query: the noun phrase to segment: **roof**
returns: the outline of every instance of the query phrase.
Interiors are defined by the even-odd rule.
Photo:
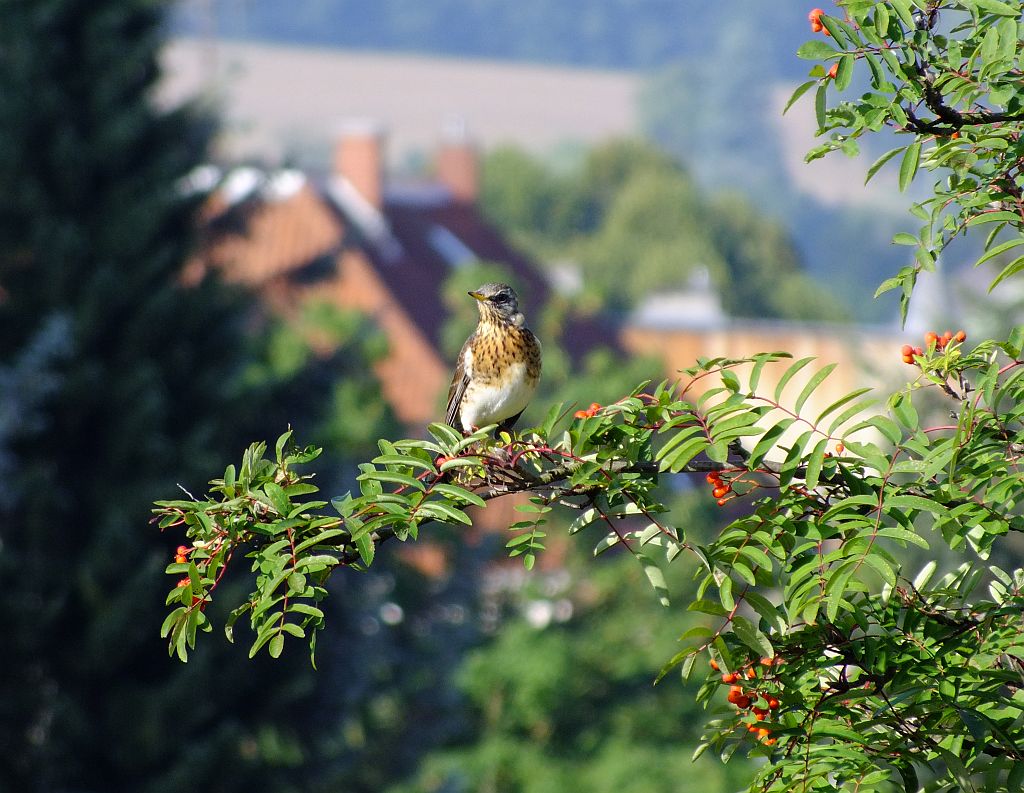
[[[248,168],[239,174],[229,174],[206,204],[202,263],[219,269],[232,281],[259,288],[282,278],[299,283],[325,277],[337,267],[337,255],[345,248],[359,248],[392,296],[435,349],[441,350],[440,337],[447,313],[441,286],[452,271],[475,261],[502,263],[520,289],[525,314],[535,319],[551,296],[551,288],[538,266],[513,248],[473,204],[455,200],[447,189],[437,184],[402,185],[386,190],[381,210],[367,203],[344,179],[332,178],[317,184],[295,170],[268,175]],[[591,317],[569,321],[563,342],[574,359],[600,344],[618,347],[614,328]]]

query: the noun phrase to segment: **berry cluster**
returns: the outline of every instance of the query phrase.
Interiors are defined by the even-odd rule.
[[[183,564],[188,562],[188,555],[192,549],[180,544],[176,549],[174,559],[175,563]],[[176,587],[181,588],[189,584],[189,578],[186,576],[177,582]]]
[[[926,350],[930,352],[943,350],[949,345],[954,343],[958,344],[964,342],[967,337],[965,331],[960,329],[955,334],[948,330],[941,335],[931,330],[924,334],[924,338],[926,345],[924,349],[920,347],[913,347],[908,344],[902,346],[901,353],[903,362],[909,364],[916,364],[916,358],[924,355]]]
[[[579,419],[583,419],[592,417],[603,407],[598,403],[595,402],[590,405],[588,409],[576,411],[574,414],[574,418]]]
[[[741,722],[750,733],[756,733],[759,739],[768,747],[777,744],[777,738],[771,737],[771,730],[761,723],[769,717],[771,712],[779,709],[781,705],[780,700],[773,694],[768,693],[755,686],[745,690],[742,684],[743,680],[751,681],[759,678],[755,663],[748,662],[737,671],[721,674],[722,683],[730,686],[727,698],[729,702],[737,707],[741,717]],[[765,667],[765,675],[773,667],[785,663],[781,657],[773,658],[765,657],[760,660],[760,665]],[[719,671],[719,665],[713,658],[710,663],[712,670]]]
[[[821,21],[821,17],[825,14],[822,8],[814,8],[809,12],[808,17],[812,32],[817,33],[822,32],[828,37],[830,34]]]
[[[716,471],[711,471],[706,476],[706,480],[708,484],[712,486],[712,495],[717,501],[718,506],[724,506],[728,499],[729,494],[733,492],[731,484],[724,482],[720,472]]]

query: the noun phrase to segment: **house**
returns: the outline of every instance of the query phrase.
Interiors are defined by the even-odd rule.
[[[325,299],[343,309],[356,310],[372,318],[388,338],[388,354],[376,365],[382,391],[398,419],[415,432],[443,416],[443,401],[451,378],[451,363],[440,352],[440,332],[447,315],[440,288],[450,273],[473,262],[488,261],[503,264],[520,287],[527,316],[536,316],[551,292],[538,267],[512,248],[484,218],[476,205],[478,186],[478,155],[463,130],[451,130],[438,148],[434,162],[435,182],[396,184],[384,178],[384,131],[368,121],[345,125],[334,152],[332,172],[319,179],[293,169],[267,173],[244,167],[227,174],[204,212],[204,244],[187,269],[188,277],[197,279],[208,269],[217,268],[227,280],[253,288],[269,306],[286,314],[305,299]]]

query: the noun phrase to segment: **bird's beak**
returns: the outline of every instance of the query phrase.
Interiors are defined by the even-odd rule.
[[[479,301],[483,301],[487,299],[483,294],[477,291],[469,291],[467,294],[472,297]]]

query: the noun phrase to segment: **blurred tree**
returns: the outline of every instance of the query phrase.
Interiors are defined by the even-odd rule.
[[[291,416],[330,439],[335,458],[367,451],[368,442],[391,429],[371,378],[338,376],[366,370],[373,346],[360,324],[312,307],[297,328],[273,324],[264,342],[249,338],[248,300],[211,280],[185,288],[178,278],[190,244],[201,195],[187,191],[185,176],[203,159],[211,125],[191,109],[159,112],[150,105],[164,4],[145,0],[13,0],[0,4],[0,290],[0,607],[8,615],[3,636],[5,674],[0,679],[0,791],[182,791],[201,783],[204,791],[304,790],[344,777],[347,790],[377,790],[456,716],[439,668],[414,676],[398,675],[392,665],[419,662],[440,643],[453,653],[476,631],[432,617],[437,597],[465,601],[473,576],[466,570],[457,586],[404,573],[397,590],[389,573],[353,581],[334,616],[346,627],[344,659],[322,642],[320,689],[302,653],[286,660],[286,667],[244,663],[243,648],[202,648],[186,668],[169,659],[153,628],[163,605],[162,567],[172,559],[174,543],[147,524],[151,500],[177,483],[195,489],[246,436],[279,430]],[[419,733],[382,758],[359,746],[361,729],[389,736],[416,727]],[[402,626],[383,623],[378,612],[390,600],[405,610]],[[334,354],[319,357],[311,352],[309,334],[319,334],[336,346]],[[387,717],[382,701],[398,712],[421,706],[426,722]],[[345,693],[329,685],[336,675],[346,677]]]
[[[583,272],[584,286],[578,304],[628,309],[656,290],[684,288],[696,268],[707,268],[730,315],[833,320],[846,314],[841,303],[806,274],[791,239],[779,223],[763,215],[738,194],[726,193],[708,196],[675,160],[656,147],[638,140],[615,140],[591,150],[580,167],[560,176],[523,152],[509,149],[498,150],[487,159],[484,170],[483,207],[493,220],[544,261],[576,260]]]
[[[572,555],[562,573],[536,576],[525,589],[508,593],[510,618],[493,642],[469,654],[459,671],[458,682],[472,704],[473,721],[468,732],[453,746],[428,756],[413,780],[393,788],[390,793],[497,791],[504,793],[552,793],[581,789],[597,793],[650,793],[678,788],[683,778],[687,789],[710,791],[737,790],[750,775],[750,768],[740,761],[724,768],[707,757],[694,764],[682,747],[698,742],[703,714],[696,697],[697,684],[652,686],[652,673],[674,649],[673,637],[690,625],[681,625],[678,612],[662,608],[647,592],[639,566],[625,557],[595,562]],[[673,591],[692,591],[687,569],[672,568]],[[690,616],[691,626],[705,621],[706,617]]]

